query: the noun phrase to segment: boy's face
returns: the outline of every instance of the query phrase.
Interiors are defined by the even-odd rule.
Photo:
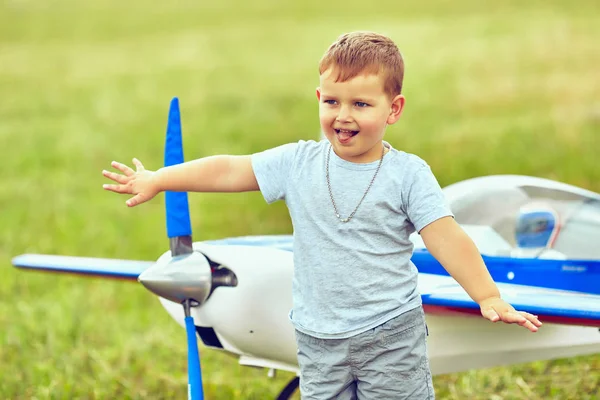
[[[382,142],[386,127],[398,120],[404,106],[404,97],[399,95],[392,99],[384,92],[384,82],[380,75],[370,74],[366,75],[361,74],[345,82],[334,82],[338,74],[331,67],[320,76],[320,86],[317,90],[317,97],[319,101],[319,111],[321,130],[332,145],[335,152],[339,157],[348,161],[359,163],[365,163],[379,160],[382,154]]]

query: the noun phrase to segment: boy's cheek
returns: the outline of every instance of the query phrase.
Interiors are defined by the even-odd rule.
[[[319,119],[322,126],[327,126],[331,124],[331,121],[333,121],[334,117],[327,113],[320,113]]]

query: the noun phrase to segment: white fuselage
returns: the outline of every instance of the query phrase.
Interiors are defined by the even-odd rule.
[[[218,287],[203,305],[192,310],[196,326],[213,328],[225,351],[238,355],[242,364],[298,372],[294,329],[288,317],[292,304],[291,290],[293,269],[293,256],[292,252],[271,248],[248,246],[226,246],[195,243],[194,249],[201,252],[212,260],[227,267],[236,274],[238,283],[237,287]],[[428,349],[432,372],[438,374],[539,360],[573,356],[600,352],[600,334],[597,328],[554,324],[546,324],[535,335],[518,325],[494,324],[481,317],[455,313],[433,314],[427,313],[427,323],[429,328]],[[180,325],[184,326],[183,306],[161,298],[161,303],[169,313]],[[425,294],[440,281],[440,275],[419,274],[419,290]],[[168,251],[161,257],[169,257]]]

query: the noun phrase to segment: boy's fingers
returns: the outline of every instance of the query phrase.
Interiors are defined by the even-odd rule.
[[[533,332],[537,332],[538,328],[542,325],[537,316],[526,312],[518,311],[508,304],[502,301],[495,304],[484,305],[481,309],[482,315],[487,319],[493,322],[496,322],[500,320],[506,323],[513,324],[517,324],[526,328]]]
[[[126,176],[112,172],[104,170],[102,172],[104,176],[112,180],[121,184],[126,184],[128,180]]]
[[[538,327],[542,325],[542,323],[537,316],[526,312],[520,312],[521,316],[522,315],[528,320],[536,326]]]
[[[524,324],[527,320],[524,316],[516,312],[508,311],[510,312],[506,312],[501,315],[501,319],[505,322],[510,323],[515,323]]]
[[[114,161],[111,164],[112,167],[119,170],[125,174],[125,176],[130,176],[134,174],[135,172],[133,169],[121,163]]]
[[[128,193],[128,189],[127,186],[123,185],[109,184],[104,184],[103,187],[103,189],[118,193],[125,194],[123,193]]]
[[[143,203],[143,196],[140,194],[138,194],[125,202],[128,207],[132,207],[137,205]]]
[[[492,308],[489,308],[482,310],[482,315],[487,319],[493,322],[495,322],[499,320],[500,318],[496,311]]]
[[[132,162],[136,167],[137,172],[145,170],[144,166],[143,165],[137,158],[133,158]]]
[[[530,330],[530,331],[535,332],[538,330],[538,327],[531,322],[523,313],[510,311],[503,314],[500,318],[506,323],[515,323],[520,325]]]
[[[528,320],[525,320],[525,323],[521,323],[520,325],[528,329],[532,332],[536,332],[538,331],[538,327]]]

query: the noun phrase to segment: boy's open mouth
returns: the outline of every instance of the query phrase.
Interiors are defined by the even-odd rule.
[[[340,129],[334,129],[340,140],[346,140],[351,138],[359,133],[359,131],[346,130]]]

